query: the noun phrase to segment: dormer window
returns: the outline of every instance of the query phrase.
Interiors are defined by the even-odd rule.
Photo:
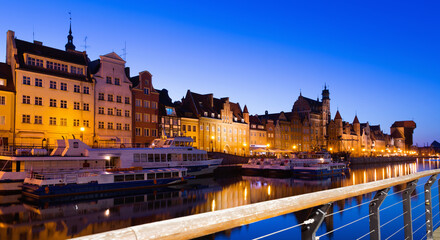
[[[213,117],[215,117],[215,113],[211,113],[211,117],[215,118]]]
[[[221,115],[219,113],[218,116],[219,120],[221,117]]]
[[[206,112],[204,112],[204,116],[207,117],[208,115],[208,113]]]
[[[108,84],[112,84],[112,78],[110,77],[106,77],[106,83]]]
[[[0,78],[0,86],[6,86],[6,79],[4,79]]]
[[[238,120],[237,117],[234,117],[234,121],[237,121]]]
[[[241,122],[244,123],[244,119],[241,119]]]

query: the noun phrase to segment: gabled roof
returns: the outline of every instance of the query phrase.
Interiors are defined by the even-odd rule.
[[[12,71],[11,66],[5,63],[0,63],[0,78],[2,79],[6,79],[6,86],[4,86],[0,85],[0,90],[2,91],[6,91],[15,92],[15,87],[13,82]]]
[[[436,141],[433,141],[431,145],[431,147],[436,148],[440,148],[440,143]]]
[[[355,115],[355,117],[353,121],[353,125],[355,123],[359,123],[359,121],[357,115]]]
[[[391,127],[393,128],[394,127],[414,128],[416,128],[416,123],[413,121],[396,121],[396,123],[395,121]]]
[[[305,97],[304,98],[301,94],[295,102],[292,108],[292,111],[297,112],[305,112],[320,113],[320,112],[322,108],[322,102]]]
[[[88,67],[89,65],[89,70],[91,74],[96,74],[99,70],[101,65],[100,60],[101,59],[99,59],[89,62]]]
[[[112,53],[109,53],[105,55],[102,56],[105,57],[120,61],[125,63],[125,60],[120,57],[119,55],[114,52],[110,52]]]
[[[342,119],[342,118],[338,110],[337,111],[334,119],[336,120],[337,119]]]

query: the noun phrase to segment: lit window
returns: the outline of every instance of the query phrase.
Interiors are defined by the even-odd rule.
[[[67,91],[67,83],[61,83],[60,86],[60,90]]]
[[[30,77],[23,76],[23,84],[26,85],[30,85]]]
[[[42,79],[36,78],[35,79],[35,86],[40,87],[42,87]]]

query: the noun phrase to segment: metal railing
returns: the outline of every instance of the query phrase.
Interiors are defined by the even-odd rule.
[[[406,239],[413,240],[413,235],[425,227],[426,235],[422,238],[432,239],[434,227],[433,220],[440,212],[433,216],[432,209],[440,204],[432,206],[431,188],[440,173],[440,169],[436,169],[383,180],[322,191],[267,201],[221,210],[140,225],[82,237],[76,239],[189,239],[203,236],[249,224],[259,221],[311,208],[316,208],[307,220],[298,224],[254,239],[261,239],[288,230],[301,227],[301,239],[318,239],[362,220],[369,218],[369,231],[356,239],[362,239],[368,236],[373,240],[381,239],[381,229],[390,223],[403,216],[404,221],[403,226],[386,239],[388,239],[403,230]],[[369,211],[367,215],[318,236],[316,232],[325,218],[341,212],[346,211],[365,204],[369,204]],[[375,192],[375,196],[369,201],[335,212],[326,214],[334,202]],[[383,224],[380,224],[380,212],[394,208],[402,203],[404,210],[395,217]],[[380,209],[381,204],[387,196],[402,194],[402,200]],[[411,224],[425,215],[426,222],[414,231]],[[424,201],[416,206],[411,207],[411,200],[424,193]],[[406,184],[406,188],[388,195],[390,187]],[[425,205],[425,211],[413,219],[412,214],[413,210]],[[412,194],[416,187],[424,185],[424,191],[416,195]],[[422,177],[430,177],[426,183],[416,184]]]

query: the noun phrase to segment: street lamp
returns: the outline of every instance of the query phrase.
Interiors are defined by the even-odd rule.
[[[86,128],[82,127],[80,128],[81,134],[81,141],[83,141],[83,136],[85,129]]]
[[[211,152],[213,152],[213,142],[215,138],[214,136],[211,136],[211,142],[210,140],[211,146]]]
[[[245,155],[245,151],[247,144],[246,143],[243,143],[243,156],[247,156]]]

